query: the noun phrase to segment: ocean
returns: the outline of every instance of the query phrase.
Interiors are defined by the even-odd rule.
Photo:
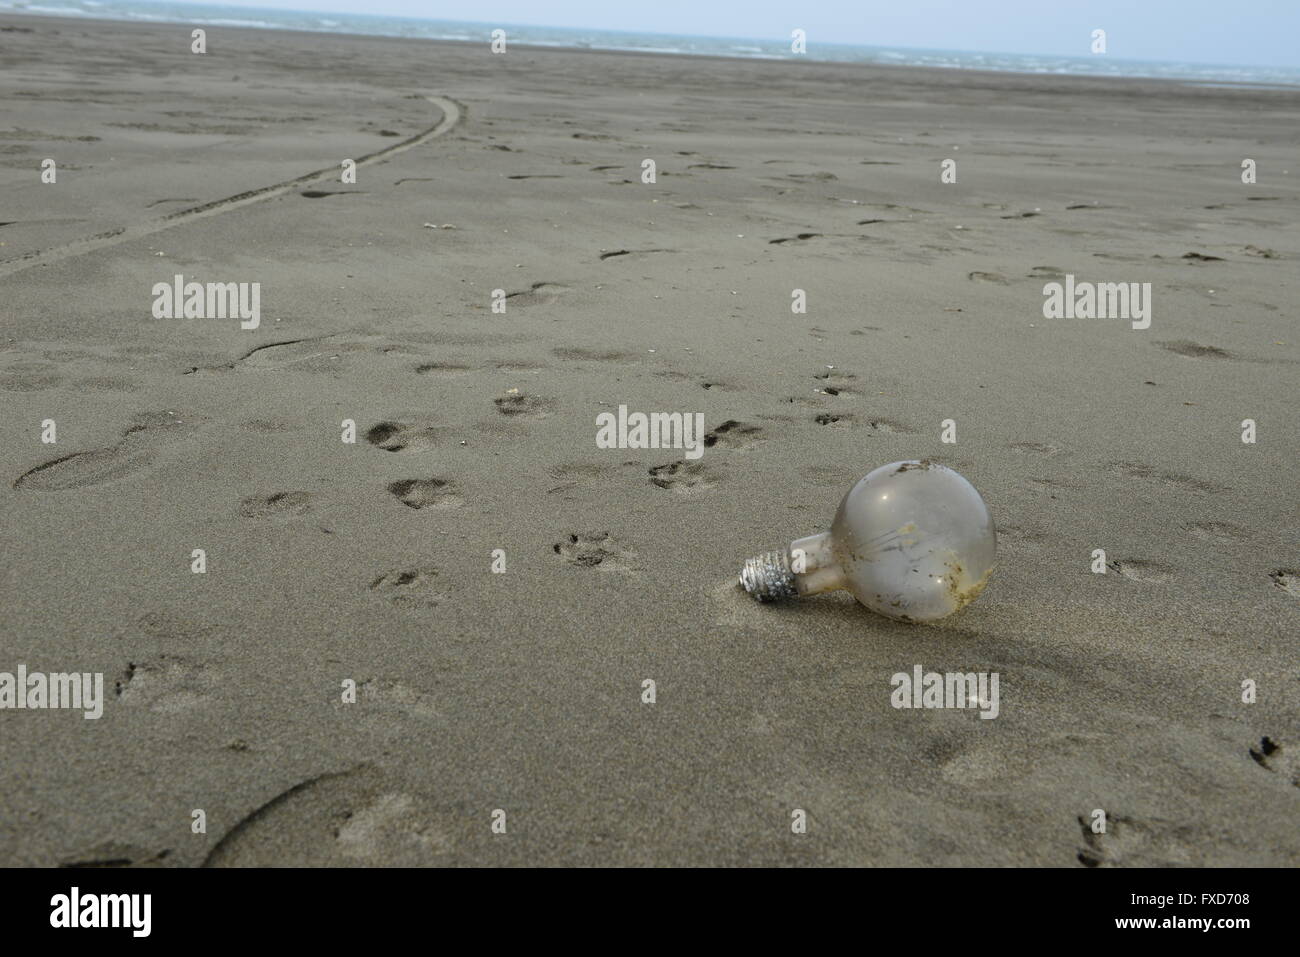
[[[181,4],[143,0],[0,0],[0,11],[40,15],[389,36],[488,44],[492,29],[505,29],[510,42],[526,45],[748,58],[791,59],[789,38],[688,37],[676,35],[454,21],[357,14],[321,13],[202,4]],[[808,42],[806,59],[999,71],[1034,74],[1161,78],[1207,85],[1238,84],[1287,87],[1300,85],[1300,69],[1129,60],[1108,56],[1059,56],[918,49],[823,43],[812,37]]]

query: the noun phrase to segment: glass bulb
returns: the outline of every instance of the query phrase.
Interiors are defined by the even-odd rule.
[[[921,622],[945,618],[975,599],[985,586],[996,564],[996,537],[992,518],[979,492],[955,470],[927,461],[904,461],[879,467],[857,482],[842,500],[829,531],[796,540],[785,550],[772,551],[746,561],[739,580],[748,593],[761,601],[771,601],[842,589],[850,590],[859,602],[879,614],[902,621]]]

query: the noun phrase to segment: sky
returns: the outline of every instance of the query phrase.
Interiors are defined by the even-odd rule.
[[[1108,54],[1117,58],[1235,65],[1300,67],[1300,0],[1249,0],[1230,4],[1217,0],[443,0],[207,0],[224,5],[334,12],[382,14],[434,19],[726,37],[787,38],[795,27],[807,30],[808,41],[971,51],[1088,56],[1092,30],[1106,30]]]

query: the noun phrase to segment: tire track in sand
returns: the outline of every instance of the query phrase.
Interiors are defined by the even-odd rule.
[[[28,253],[15,259],[0,261],[0,276],[7,276],[40,265],[47,265],[123,242],[141,238],[198,219],[219,214],[284,195],[304,185],[339,174],[337,166],[314,171],[292,179],[180,210],[152,221],[118,228],[84,239]],[[455,127],[464,116],[465,107],[450,98],[427,94],[424,98],[441,109],[443,116],[435,125],[415,135],[383,149],[365,155],[355,160],[358,167],[401,153],[443,135]]]

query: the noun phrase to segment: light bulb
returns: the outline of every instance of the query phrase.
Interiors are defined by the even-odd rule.
[[[879,467],[858,481],[842,500],[829,531],[796,540],[785,550],[774,550],[746,561],[739,578],[746,591],[760,601],[773,601],[841,589],[850,590],[861,604],[888,618],[913,622],[933,621],[955,612],[979,596],[994,569],[997,538],[988,508],[976,489],[955,470],[927,461],[902,461]]]

